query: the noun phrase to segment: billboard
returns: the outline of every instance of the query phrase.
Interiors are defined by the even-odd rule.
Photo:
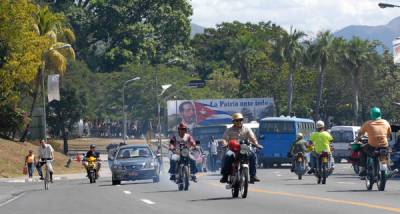
[[[393,56],[394,64],[399,65],[400,63],[400,37],[399,37],[392,41],[393,47]]]
[[[168,131],[175,131],[177,126],[180,122],[184,122],[190,129],[196,126],[202,126],[218,124],[226,124],[231,123],[231,115],[236,112],[241,112],[247,121],[258,120],[265,117],[274,115],[274,103],[272,98],[244,98],[240,99],[213,99],[191,100],[171,100],[167,101],[168,121]]]

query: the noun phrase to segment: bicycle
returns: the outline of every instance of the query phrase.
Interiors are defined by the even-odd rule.
[[[48,190],[50,181],[50,174],[49,165],[51,165],[52,159],[44,159],[46,160],[41,160],[41,163],[44,163],[45,167],[44,185],[45,190]],[[52,169],[52,166],[51,167]]]

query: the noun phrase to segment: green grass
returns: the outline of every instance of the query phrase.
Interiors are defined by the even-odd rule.
[[[38,146],[31,143],[22,143],[10,141],[8,140],[0,139],[0,178],[6,178],[23,176],[22,171],[25,161],[25,157],[30,149],[34,152],[35,156],[37,156],[38,150]],[[54,169],[56,174],[82,173],[84,171],[80,163],[73,161],[72,162],[69,168],[64,167],[68,159],[68,157],[58,152],[55,153]],[[37,173],[35,169],[35,176]]]

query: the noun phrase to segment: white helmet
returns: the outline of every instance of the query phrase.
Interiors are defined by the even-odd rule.
[[[303,138],[303,134],[299,132],[296,137],[298,140]]]
[[[316,128],[318,129],[326,127],[325,126],[324,122],[320,120],[316,122]]]

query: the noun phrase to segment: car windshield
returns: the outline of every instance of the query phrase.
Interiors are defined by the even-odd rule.
[[[295,132],[295,128],[294,123],[293,121],[265,121],[267,122],[262,122],[259,129],[260,133],[293,133]]]
[[[141,157],[149,157],[151,154],[149,148],[145,147],[126,147],[128,148],[123,148],[119,150],[117,157],[117,159],[125,159]]]
[[[333,142],[350,142],[354,141],[354,135],[352,131],[332,131],[331,134],[334,139]]]

